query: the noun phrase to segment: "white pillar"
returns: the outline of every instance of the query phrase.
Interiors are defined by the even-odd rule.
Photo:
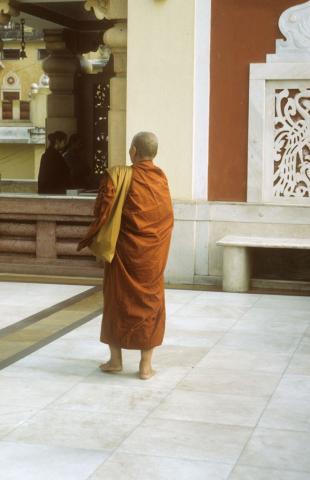
[[[106,31],[104,35],[104,43],[110,47],[113,56],[115,76],[110,81],[110,107],[108,119],[108,135],[109,139],[108,148],[108,163],[109,167],[126,163],[126,87],[127,81],[126,77],[127,55],[127,26],[125,22],[121,21],[116,23],[113,27]]]
[[[208,147],[209,89],[210,35],[210,0],[164,0],[160,1],[128,0],[127,106],[127,151],[134,134],[142,130],[154,131],[159,137],[159,148],[158,163],[167,173],[173,197],[189,200],[206,198]]]

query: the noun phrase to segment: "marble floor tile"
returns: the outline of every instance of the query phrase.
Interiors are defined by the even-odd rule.
[[[281,381],[278,386],[276,391],[276,395],[285,398],[289,398],[293,400],[297,400],[310,399],[310,377],[302,375],[291,375],[287,374],[283,376]]]
[[[15,306],[4,304],[6,303],[1,302],[0,307],[0,330],[5,328],[28,317],[37,313],[42,309],[37,304],[29,305],[15,305]]]
[[[155,350],[153,358],[154,368],[162,369],[168,367],[194,367],[200,361],[205,357],[209,350],[208,348],[197,347],[193,346],[176,345],[174,344],[172,345],[166,344],[165,340],[163,345]]]
[[[242,454],[239,460],[239,464],[279,470],[291,470],[299,472],[306,472],[310,475],[310,433],[289,431],[287,430],[278,430],[262,428],[257,428]]]
[[[141,417],[132,415],[129,413],[125,415],[118,414],[114,415],[110,413],[96,412],[84,411],[64,410],[52,408],[48,408],[39,412],[21,425],[5,437],[5,441],[14,442],[46,445],[50,446],[61,447],[80,448],[94,450],[112,450],[117,448],[121,443],[130,433],[134,429],[141,423]]]
[[[237,321],[236,319],[223,317],[224,318],[212,318],[207,316],[197,317],[199,316],[191,317],[186,317],[176,314],[175,316],[173,315],[168,318],[166,325],[169,332],[169,328],[175,329],[180,329],[184,331],[198,331],[202,332],[206,331],[215,332],[219,331],[220,332],[228,330],[235,325]]]
[[[197,366],[194,370],[187,375],[180,383],[178,387],[193,391],[197,390],[217,394],[241,395],[267,397],[271,396],[275,390],[280,380],[280,374],[269,374],[240,371],[217,369],[210,369],[206,370]]]
[[[123,372],[115,375],[104,373],[98,368],[88,376],[84,378],[85,382],[89,383],[111,385],[117,385],[124,388],[141,387],[141,381],[138,376],[138,363],[135,363],[136,368],[130,366],[125,366]],[[188,373],[192,370],[192,366],[184,367],[166,367],[160,368],[154,363],[156,374],[142,387],[146,390],[150,389],[151,390],[156,389],[168,392],[176,387],[185,376]]]
[[[277,310],[262,308],[253,308],[245,314],[233,327],[231,331],[234,332],[262,333],[263,334],[273,333],[286,334],[304,334],[309,326],[310,320],[310,315],[308,311]]]
[[[310,355],[310,338],[307,333],[303,338],[299,345],[297,350],[296,351],[297,354],[308,355]]]
[[[183,303],[167,303],[166,306],[166,314],[168,319],[171,315],[172,315],[176,314],[181,311],[184,305]]]
[[[92,288],[91,286],[61,285],[54,285],[26,283],[0,282],[0,330],[37,313],[58,303],[68,299],[77,294],[82,293]]]
[[[281,295],[262,295],[255,306],[259,307],[263,307],[272,308],[278,309],[278,308],[282,309],[301,310],[310,310],[310,296],[303,296]]]
[[[210,369],[231,369],[239,373],[241,371],[246,371],[266,373],[282,373],[287,367],[290,361],[291,357],[290,355],[255,352],[239,350],[231,350],[220,346],[216,346],[196,365],[200,369],[204,369],[207,371]]]
[[[68,480],[87,480],[90,475],[102,464],[109,454],[104,451],[95,451],[89,450],[52,447],[44,445],[28,445],[19,443],[3,442],[0,442],[0,454],[1,474],[4,480]]]
[[[191,305],[201,305],[205,306],[212,305],[223,305],[224,302],[226,305],[246,307],[251,307],[256,304],[261,297],[261,295],[256,294],[219,292],[201,292],[200,295],[191,300]]]
[[[181,347],[194,347],[200,349],[210,349],[222,338],[225,333],[224,331],[200,331],[182,330],[178,328],[171,328],[168,324],[166,331],[163,344],[166,346],[169,345],[173,345]]]
[[[63,301],[73,296],[93,288],[89,286],[71,285],[43,284],[33,283],[10,283],[9,281],[6,287],[2,281],[1,284],[0,302],[5,304],[14,306],[17,305],[32,305],[35,303],[41,311],[42,308],[47,308],[55,304]]]
[[[40,350],[29,355],[0,371],[0,376],[9,377],[23,377],[28,379],[31,381],[38,379],[49,381],[64,381],[68,383],[75,383],[79,380],[87,376],[98,369],[98,362],[94,360],[80,360],[48,357],[44,355],[40,355]]]
[[[287,374],[296,375],[310,375],[310,355],[296,353],[293,357],[289,365],[287,370]]]
[[[221,425],[214,425],[205,423],[149,418],[139,427],[123,442],[118,451],[125,453],[161,456],[166,457],[199,460],[211,462],[232,464],[236,462],[245,444],[251,435],[252,429],[247,427],[241,427]]]
[[[166,304],[183,304],[183,305],[190,302],[201,295],[204,292],[192,290],[187,290],[169,289],[165,289],[165,296]]]
[[[0,437],[1,439],[23,423],[25,421],[31,417],[36,413],[36,410],[32,409],[26,410],[21,407],[15,409],[12,411],[4,411],[0,407]]]
[[[267,469],[243,466],[237,466],[233,471],[233,473],[229,476],[229,480],[309,480],[309,473],[303,473],[294,471]]]
[[[217,345],[221,347],[225,347],[229,349],[244,350],[254,352],[271,353],[292,354],[296,349],[301,339],[301,335],[281,335],[274,333],[265,334],[261,333],[253,334],[255,333],[246,333],[233,331],[226,333]]]
[[[27,377],[18,378],[0,375],[0,408],[1,412],[13,412],[17,409],[25,409],[42,408],[57,398],[62,394],[68,391],[73,386],[65,380],[58,381],[54,380],[53,382],[43,379],[37,379],[29,381]]]
[[[248,311],[249,307],[237,306],[233,305],[231,306],[223,304],[219,305],[206,305],[194,304],[190,303],[185,305],[182,309],[177,312],[179,316],[194,317],[198,316],[199,317],[203,316],[211,318],[218,318],[239,319]]]
[[[257,423],[262,412],[266,405],[267,400],[260,398],[247,396],[227,395],[214,394],[197,391],[189,391],[176,389],[169,394],[153,412],[150,418],[156,418],[172,420],[177,420],[193,422],[203,422],[212,424],[235,425],[250,427],[254,427]]]
[[[74,339],[67,338],[64,336],[59,339],[43,347],[39,351],[41,356],[45,356],[62,359],[68,359],[81,361],[84,360],[91,360],[99,362],[107,355],[108,347],[100,342],[98,338],[85,338],[81,341]]]
[[[232,467],[231,465],[225,464],[210,463],[204,461],[169,458],[165,457],[125,454],[116,452],[91,476],[89,480],[166,480],[170,479],[185,480],[227,480]]]
[[[102,379],[102,384],[98,383],[81,382],[65,394],[60,397],[54,402],[50,406],[54,408],[73,410],[86,410],[92,412],[109,413],[112,415],[120,415],[133,414],[138,416],[142,419],[153,410],[167,393],[162,389],[151,388],[150,383],[148,387],[143,387],[145,382],[141,382],[142,386],[138,387],[127,388],[124,393],[124,386],[105,384],[105,377],[103,374]]]
[[[302,399],[299,399],[277,395],[275,395],[271,400],[268,406],[262,416],[259,423],[259,427],[266,428],[270,428],[282,430],[288,430],[308,432],[310,433],[310,395]]]

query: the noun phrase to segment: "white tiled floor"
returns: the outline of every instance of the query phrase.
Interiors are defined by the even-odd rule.
[[[42,310],[50,307],[65,300],[70,297],[85,291],[92,287],[87,286],[47,284],[27,283],[0,282],[0,329],[4,328],[27,317],[35,314]]]
[[[100,321],[99,317],[0,372],[0,456],[1,474],[4,480],[171,480],[310,480],[310,298],[172,290],[168,290],[166,295],[168,316],[165,344],[155,352],[154,363],[157,375],[145,383],[136,377],[139,353],[134,351],[124,351],[125,371],[117,375],[101,374],[98,363],[108,357],[107,347],[98,342]],[[14,303],[18,285],[6,285],[6,294],[0,294],[0,310],[4,326],[7,314],[12,321],[20,319],[14,305],[22,312],[23,302],[38,311],[82,291],[88,287],[73,287],[53,286],[52,293],[44,286],[29,284]]]

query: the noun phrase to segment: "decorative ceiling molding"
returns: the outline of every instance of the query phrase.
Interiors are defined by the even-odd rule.
[[[17,16],[19,15],[19,11],[15,8],[10,5],[10,1],[8,0],[0,0],[0,24],[2,25],[6,25],[9,23],[11,16]]]
[[[276,54],[267,56],[268,61],[298,62],[299,61],[310,61],[310,1],[291,7],[283,12],[279,19],[279,28],[285,39],[278,39],[276,42]]]
[[[105,18],[109,19],[108,12],[110,4],[110,0],[86,0],[86,2],[84,6],[87,11],[89,11],[93,10],[97,19],[102,20]]]

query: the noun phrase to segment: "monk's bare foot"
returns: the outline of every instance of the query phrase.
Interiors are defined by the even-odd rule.
[[[147,380],[153,377],[156,373],[156,371],[152,369],[150,370],[146,373],[142,373],[140,370],[139,374],[139,378],[142,380]]]
[[[122,371],[122,365],[120,364],[113,363],[110,361],[107,362],[102,364],[99,367],[102,372],[109,373],[117,373]]]
[[[141,360],[139,367],[139,378],[142,380],[147,380],[154,376],[156,372],[157,371],[153,370],[150,364],[144,364],[143,360],[142,362]]]

